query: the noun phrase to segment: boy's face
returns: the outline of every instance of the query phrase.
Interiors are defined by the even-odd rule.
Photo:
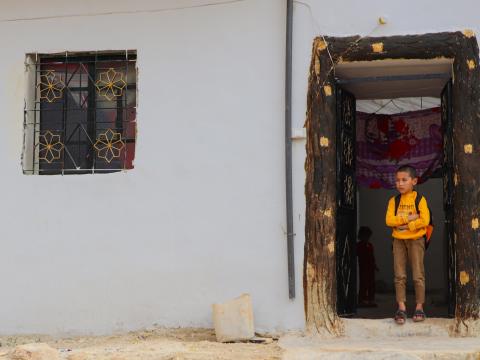
[[[412,178],[410,174],[406,172],[401,171],[396,173],[396,187],[398,191],[402,194],[404,194],[412,191],[414,186],[417,184],[418,179],[416,178]]]

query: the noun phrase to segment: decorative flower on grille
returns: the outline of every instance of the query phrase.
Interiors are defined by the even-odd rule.
[[[94,146],[97,152],[97,157],[105,159],[109,163],[114,159],[120,157],[121,151],[125,146],[120,133],[115,133],[113,130],[109,129],[104,133],[100,134]]]
[[[353,181],[351,176],[347,176],[344,180],[344,191],[346,203],[349,205],[351,205],[353,204],[353,200],[354,194],[353,195],[354,186]]]
[[[354,106],[351,99],[347,99],[344,104],[343,113],[343,117],[345,124],[346,125],[350,127],[352,124],[352,123],[354,112],[353,113]]]
[[[348,166],[352,166],[353,162],[353,148],[351,139],[349,137],[345,137],[343,146],[344,148],[343,154],[345,163]]]
[[[99,74],[99,80],[95,84],[98,90],[99,94],[103,96],[110,101],[117,97],[122,96],[126,83],[123,79],[123,74],[115,71],[112,67],[107,71]]]
[[[61,158],[61,152],[65,146],[61,141],[61,135],[54,135],[51,131],[47,131],[44,133],[39,135],[39,159],[44,160],[50,163]]]
[[[44,99],[51,103],[58,99],[62,98],[65,85],[61,78],[57,76],[54,70],[50,70],[45,74],[40,76],[40,83],[36,86],[40,88],[40,99]]]

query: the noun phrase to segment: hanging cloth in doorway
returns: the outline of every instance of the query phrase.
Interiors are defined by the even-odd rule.
[[[420,183],[425,181],[441,166],[443,143],[441,127],[441,112],[439,107],[423,110],[387,115],[357,112],[357,181],[360,186],[371,188],[385,188],[390,189],[395,188],[395,171],[399,166],[408,164],[416,168]]]

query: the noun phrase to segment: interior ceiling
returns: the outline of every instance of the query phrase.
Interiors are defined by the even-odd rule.
[[[345,89],[354,94],[357,99],[388,99],[404,97],[439,97],[444,86],[451,76],[453,59],[441,58],[428,60],[418,59],[361,61],[351,62],[340,62],[335,67],[335,77],[340,80],[348,82],[340,86]],[[371,79],[379,77],[404,76],[412,77],[432,74],[444,75],[445,78],[402,80]]]
[[[436,97],[411,97],[407,98],[385,99],[380,99],[356,100],[356,111],[367,113],[386,114],[395,114],[413,111],[417,111],[432,108],[439,107],[441,104],[440,98]]]

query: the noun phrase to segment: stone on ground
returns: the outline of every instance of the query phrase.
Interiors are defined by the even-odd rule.
[[[253,309],[250,294],[244,294],[239,297],[223,304],[213,304],[213,319],[217,341],[222,342],[236,341],[249,340],[255,336],[254,330],[253,313]]]
[[[20,345],[14,348],[9,357],[12,360],[60,360],[59,352],[55,349],[44,343],[32,343],[30,344]]]

